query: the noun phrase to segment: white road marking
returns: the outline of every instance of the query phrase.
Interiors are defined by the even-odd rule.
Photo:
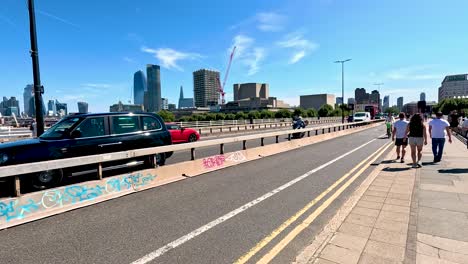
[[[185,243],[203,233],[224,222],[263,201],[285,189],[317,172],[330,165],[362,148],[375,141],[377,139],[373,139],[366,143],[326,163],[321,165],[310,171],[273,190],[267,193],[220,217],[197,229],[175,240],[137,260],[130,264],[145,264],[159,257],[169,251]]]

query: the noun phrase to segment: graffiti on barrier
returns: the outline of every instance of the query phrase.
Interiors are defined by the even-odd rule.
[[[5,201],[0,201],[0,220],[4,219],[7,222],[16,219],[22,219],[28,214],[51,208],[59,208],[65,205],[74,204],[95,199],[103,195],[115,193],[132,189],[136,190],[149,184],[156,178],[156,176],[149,174],[145,176],[140,173],[136,173],[106,180],[102,183],[97,184],[93,186],[77,185],[73,185],[58,189],[45,191],[42,195],[41,198],[36,201],[30,197],[26,202],[22,202],[19,198],[10,199]]]
[[[237,152],[231,153],[226,159],[226,161],[237,162],[235,163],[239,162],[242,162],[246,160],[246,158],[243,154],[242,152],[238,151]]]
[[[209,169],[219,167],[223,165],[225,161],[225,159],[224,155],[215,155],[217,156],[208,157],[203,159],[203,165],[205,169]]]

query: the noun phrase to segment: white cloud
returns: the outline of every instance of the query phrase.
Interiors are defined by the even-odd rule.
[[[86,88],[97,88],[95,89],[104,88],[110,88],[111,86],[110,84],[104,83],[83,83],[85,84],[81,84],[80,86]]]
[[[280,31],[284,29],[284,22],[286,21],[286,17],[282,15],[278,14],[274,12],[261,12],[256,14],[256,19],[258,23],[257,28],[262,31],[273,32],[275,32]]]
[[[428,71],[432,71],[435,65],[419,65],[417,66],[404,67],[389,71],[385,75],[386,78],[392,80],[433,80],[442,79],[444,76],[444,74],[438,74],[428,73]]]
[[[292,57],[289,62],[289,64],[293,64],[297,62],[303,58],[306,54],[304,50],[303,50],[296,52]]]
[[[299,106],[300,104],[300,97],[298,96],[296,97],[289,97],[279,98],[277,99],[281,100],[286,103],[292,106]]]
[[[153,49],[145,47],[141,47],[141,51],[152,54],[158,59],[162,67],[169,69],[176,69],[180,71],[184,70],[177,64],[178,61],[183,60],[187,60],[187,59],[191,60],[203,57],[197,53],[190,53],[178,51],[170,48],[165,48]]]
[[[255,40],[247,36],[241,34],[237,35],[233,38],[233,43],[231,47],[226,51],[230,54],[234,46],[236,47],[236,52],[233,58],[239,60],[248,67],[247,75],[253,75],[257,73],[260,69],[260,62],[263,61],[266,55],[266,50],[263,48],[254,46]]]
[[[311,52],[318,49],[319,45],[316,43],[309,40],[305,39],[302,33],[295,32],[290,34],[286,35],[283,40],[276,43],[279,47],[290,49],[294,49],[295,50],[290,59],[288,64],[293,64],[299,61]]]

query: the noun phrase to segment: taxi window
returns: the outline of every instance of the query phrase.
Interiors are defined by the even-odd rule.
[[[143,131],[158,130],[162,128],[160,122],[156,119],[152,117],[146,116],[144,116],[142,117]]]
[[[112,129],[113,127],[112,133],[115,134],[122,134],[136,132],[140,130],[138,116],[112,116]]]

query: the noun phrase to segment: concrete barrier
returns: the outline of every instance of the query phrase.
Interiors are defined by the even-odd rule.
[[[263,146],[194,160],[135,172],[77,184],[27,194],[14,198],[0,199],[0,229],[6,228],[54,215],[71,210],[108,200],[132,193],[152,188],[228,167],[255,160],[268,156],[295,149],[341,136],[351,134],[380,125],[376,123],[368,126],[356,127],[346,130],[340,130],[336,132]]]

